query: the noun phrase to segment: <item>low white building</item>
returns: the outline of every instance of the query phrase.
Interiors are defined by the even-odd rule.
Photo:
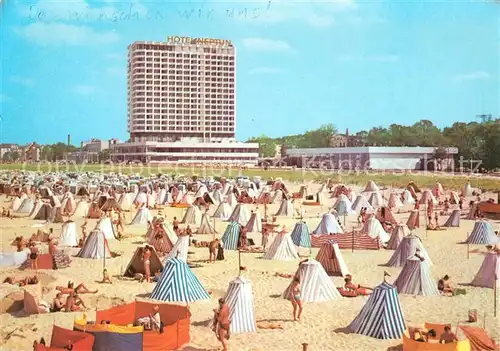
[[[288,165],[291,165],[304,168],[314,168],[376,170],[429,170],[437,168],[444,170],[451,168],[453,165],[453,156],[458,154],[458,149],[453,147],[445,148],[446,152],[445,158],[435,161],[434,154],[437,148],[431,147],[342,147],[340,148],[319,148],[297,149],[288,149],[286,152]]]

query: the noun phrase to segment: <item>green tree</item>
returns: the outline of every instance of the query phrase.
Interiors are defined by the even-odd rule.
[[[264,135],[259,136],[261,137],[252,138],[248,140],[248,142],[252,142],[259,143],[259,156],[262,157],[274,157],[276,153],[276,146],[277,144],[275,140]]]
[[[102,163],[109,160],[110,159],[111,149],[105,149],[98,153],[98,159],[99,163]]]

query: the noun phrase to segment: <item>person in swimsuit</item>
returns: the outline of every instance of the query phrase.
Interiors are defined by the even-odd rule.
[[[150,283],[151,278],[150,263],[151,254],[152,254],[150,247],[147,245],[146,245],[143,251],[143,254],[142,258],[144,267],[145,277],[145,281],[148,283]]]
[[[293,308],[293,315],[294,321],[300,321],[300,319],[302,312],[302,303],[301,296],[300,279],[299,277],[295,277],[292,283],[291,288],[291,301]]]
[[[216,239],[210,242],[209,245],[209,263],[215,263],[215,262],[217,258],[217,252],[219,243],[219,239],[217,237]]]
[[[107,268],[104,268],[103,271],[103,279],[98,283],[106,284],[104,283],[112,284],[112,281],[109,275]]]
[[[51,310],[51,312],[60,312],[64,308],[64,304],[62,300],[63,294],[59,292],[56,296],[53,301],[53,306]]]
[[[87,232],[87,220],[84,220],[86,221],[82,224],[81,229],[82,235],[82,239],[83,243],[85,243]]]
[[[452,332],[450,327],[449,326],[445,326],[443,335],[441,334],[439,342],[441,344],[446,344],[451,343],[459,341],[458,340],[455,334]]]
[[[37,270],[38,268],[38,249],[35,244],[34,242],[31,242],[29,247],[30,251],[29,260],[30,258],[30,268],[34,270]]]
[[[344,278],[345,283],[344,287],[345,289],[356,293],[356,297],[358,295],[362,295],[364,296],[369,295],[373,293],[373,289],[366,287],[364,287],[358,284],[354,284],[352,281],[352,275],[348,274],[347,274],[345,280]]]
[[[74,282],[69,281],[67,285],[67,287],[56,286],[56,290],[58,290],[62,293],[65,294],[78,293],[83,294],[87,293],[94,294],[98,292],[98,290],[92,291],[89,290],[83,283],[79,284],[75,289],[74,286]]]
[[[219,302],[219,308],[214,310],[214,330],[218,339],[221,343],[223,348],[223,351],[227,351],[227,341],[230,336],[230,322],[229,318],[230,314],[229,308],[224,299],[220,297]]]
[[[76,292],[73,292],[68,295],[65,306],[65,311],[68,312],[72,312],[79,311],[82,307],[86,309],[87,308],[84,303],[83,300],[81,300]]]
[[[179,220],[178,222],[177,217],[174,217],[173,220],[173,229],[176,234],[178,234],[179,226]]]

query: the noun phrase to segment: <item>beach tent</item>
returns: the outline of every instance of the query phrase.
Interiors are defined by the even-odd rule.
[[[245,228],[246,229],[248,233],[255,232],[262,232],[262,221],[260,213],[258,209],[256,210],[251,212],[250,218]]]
[[[111,197],[106,200],[106,201],[101,207],[101,211],[121,210],[121,208],[119,204],[116,200],[115,198]]]
[[[164,260],[165,265],[167,261],[171,259],[176,258],[185,262],[187,262],[188,254],[189,240],[189,236],[185,235],[180,235],[174,245],[167,256],[166,256]]]
[[[466,197],[470,197],[473,196],[473,189],[470,183],[471,182],[467,182],[464,186],[463,190],[462,191],[462,196]]]
[[[423,193],[419,201],[419,204],[426,205],[427,205],[430,200],[434,205],[438,204],[438,202],[430,190],[426,189]]]
[[[404,237],[410,234],[410,231],[408,227],[404,224],[399,224],[394,227],[390,238],[388,243],[387,244],[386,249],[392,250],[396,250],[400,243]]]
[[[312,233],[313,234],[331,234],[342,233],[344,232],[342,228],[338,222],[334,214],[330,213],[327,213],[323,215],[323,216],[320,223],[319,223],[317,227]]]
[[[157,223],[152,226],[152,233],[148,237],[148,244],[154,247],[157,252],[164,253],[170,253],[173,247],[173,243],[177,241],[177,237],[168,226],[161,222],[162,223]],[[170,230],[175,237],[168,236]]]
[[[460,328],[468,340],[470,344],[470,351],[498,351],[498,346],[497,342],[490,337],[484,329],[478,327],[466,326],[460,326]]]
[[[384,205],[384,200],[382,194],[379,192],[373,192],[370,197],[368,201],[373,208],[375,209],[380,207]]]
[[[370,216],[365,223],[362,230],[363,233],[367,233],[370,237],[375,238],[379,238],[379,239],[382,243],[386,243],[390,240],[390,235],[386,232],[381,224],[378,219],[377,220],[374,216]]]
[[[379,191],[379,187],[376,185],[374,181],[370,180],[367,184],[364,190],[364,192],[377,192]]]
[[[329,240],[321,245],[321,247],[316,257],[316,259],[323,267],[326,273],[330,275],[337,275],[346,276],[349,272],[344,260],[343,259],[342,254],[338,245],[335,241]]]
[[[16,212],[19,213],[26,214],[30,214],[34,207],[34,203],[32,199],[30,197],[26,197],[22,202],[19,207],[18,207]]]
[[[242,204],[238,203],[234,208],[234,209],[231,215],[228,220],[228,221],[240,223],[241,225],[245,226],[248,222],[250,218],[250,214],[245,204]]]
[[[404,207],[404,205],[399,196],[395,193],[391,193],[388,200],[387,207],[391,208],[395,208],[398,209]]]
[[[129,277],[134,277],[135,274],[139,273],[145,275],[144,264],[144,260],[143,262],[142,257],[145,247],[138,247],[134,253],[125,270],[122,276]],[[156,272],[163,270],[163,265],[157,254],[155,249],[153,247],[151,251],[150,264],[150,272],[153,276]]]
[[[137,210],[136,214],[132,220],[130,224],[131,225],[144,225],[148,224],[148,222],[152,221],[153,217],[150,211],[146,206],[142,206]]]
[[[190,205],[187,209],[185,214],[182,220],[181,221],[182,224],[187,224],[200,225],[201,221],[202,214],[200,210],[197,206]]]
[[[379,339],[400,339],[406,328],[402,311],[397,291],[395,287],[384,281],[383,283],[376,287],[358,315],[348,327],[348,329],[355,333]]]
[[[69,341],[71,341],[73,351],[86,351],[93,350],[94,342],[94,336],[91,334],[85,332],[69,330],[64,328],[62,328],[53,324],[50,345],[51,347],[38,344],[35,351],[63,351],[68,349],[64,349],[68,344]]]
[[[500,254],[495,252],[487,253],[481,266],[479,270],[471,284],[473,286],[489,288],[494,288],[495,280],[497,283],[497,288],[500,287],[498,282],[500,278]]]
[[[417,249],[420,251],[420,255],[424,258],[429,265],[432,265],[432,262],[426,250],[419,237],[415,235],[411,234],[403,238],[388,262],[386,265],[392,267],[403,267],[407,259],[416,255]]]
[[[240,226],[239,224],[235,222],[230,222],[232,223],[229,223],[221,239],[223,246],[225,250],[237,250],[240,232]]]
[[[460,210],[458,209],[454,209],[447,220],[444,224],[443,227],[460,227]]]
[[[89,212],[89,205],[87,201],[82,199],[83,200],[78,201],[78,202],[76,205],[75,211],[73,212],[72,216],[77,217],[86,217],[88,212]]]
[[[218,206],[213,215],[214,218],[218,218],[224,220],[228,220],[230,217],[232,213],[232,209],[230,205],[225,201],[221,202],[220,202]]]
[[[202,214],[201,223],[197,231],[196,230],[196,234],[215,234],[216,232],[212,225],[210,223],[209,218],[207,213]]]
[[[433,187],[432,189],[432,193],[435,197],[439,198],[440,196],[444,194],[444,191],[441,183],[437,182]]]
[[[335,209],[339,216],[346,216],[354,212],[352,209],[352,204],[345,194],[341,194],[338,199],[336,203],[333,207]]]
[[[26,194],[22,194],[24,195],[20,197],[19,196],[15,196],[11,204],[10,208],[13,212],[17,212],[17,211],[26,197]]]
[[[292,281],[282,295],[283,298],[290,300],[292,296],[292,288],[293,280],[295,277],[299,277],[301,288],[301,300],[306,303],[313,302],[323,302],[341,299],[342,297],[323,267],[317,260],[311,259],[304,262],[301,262]]]
[[[83,247],[81,248],[76,257],[92,259],[96,259],[111,258],[111,253],[109,249],[109,246],[104,233],[100,229],[95,229],[91,231],[86,240]]]
[[[61,234],[58,243],[59,245],[64,246],[77,247],[79,242],[79,237],[76,226],[75,222],[68,220],[63,224]]]
[[[220,190],[221,189],[214,189],[212,193],[212,198],[216,204],[218,204],[222,202],[223,196]]]
[[[137,193],[135,199],[134,198],[134,203],[147,205],[148,198],[147,193],[141,191]]]
[[[420,227],[420,214],[419,210],[415,209],[416,210],[412,210],[406,224],[407,226],[410,230],[413,230]]]
[[[280,206],[275,216],[293,216],[293,205],[291,201],[292,200],[282,199]]]
[[[394,225],[398,223],[393,215],[392,211],[391,211],[390,207],[383,206],[378,209],[376,217],[381,223],[389,223]]]
[[[265,259],[272,260],[276,260],[287,261],[292,260],[299,259],[299,256],[292,240],[290,234],[282,233],[278,233],[275,237],[271,245],[263,257]]]
[[[450,191],[449,202],[451,204],[455,204],[455,205],[459,204],[460,198],[457,192],[455,191]]]
[[[249,333],[256,332],[256,323],[254,311],[254,305],[251,282],[245,278],[240,276],[230,282],[224,299],[229,308],[230,314],[230,333]]]
[[[72,193],[68,191],[68,192],[65,193],[61,202],[61,206],[63,214],[64,213],[73,213],[76,207],[76,202],[74,198]]]
[[[430,267],[426,262],[426,261],[416,257],[409,257],[405,263],[402,270],[393,285],[394,285],[399,293],[404,294],[428,296],[439,296],[440,294],[437,288],[436,282],[432,277]]]
[[[500,239],[495,233],[490,223],[484,220],[476,221],[474,227],[472,231],[465,242],[466,244],[477,245],[495,245],[500,243]]]
[[[3,268],[18,267],[24,264],[27,260],[30,252],[28,248],[27,248],[22,251],[18,252],[0,252],[0,268]]]
[[[25,285],[23,288],[24,292],[23,307],[24,312],[29,315],[36,314],[46,313],[50,312],[50,305],[46,302],[41,299],[43,295],[41,281],[36,284],[30,285]]]
[[[102,231],[108,240],[117,238],[113,224],[110,218],[108,217],[102,217],[98,222],[96,226],[96,229],[98,229]]]
[[[231,207],[231,208],[235,209],[234,208],[238,203],[236,197],[233,192],[230,193],[226,195],[226,200]]]
[[[402,194],[402,199],[401,199],[404,206],[414,205],[415,204],[415,200],[412,194],[409,190],[404,190]]]
[[[366,198],[363,194],[359,194],[354,201],[351,207],[352,210],[359,214],[360,213],[362,208],[366,208],[368,212],[373,210],[373,208],[370,204]]]
[[[131,211],[133,208],[133,206],[135,195],[134,193],[123,193],[119,199],[118,202],[119,207],[120,205],[121,210],[126,211]]]
[[[190,303],[201,300],[207,300],[211,298],[196,276],[189,267],[186,262],[178,258],[171,258],[166,262],[165,267],[152,292],[150,298],[154,300],[169,302],[179,302]]]
[[[54,219],[55,215],[55,209],[51,205],[47,203],[43,203],[36,214],[33,219],[36,220],[40,220],[51,221]]]
[[[309,230],[306,223],[304,221],[300,221],[296,223],[294,228],[291,234],[291,238],[293,242],[296,246],[308,248],[312,247],[311,246],[311,240]]]

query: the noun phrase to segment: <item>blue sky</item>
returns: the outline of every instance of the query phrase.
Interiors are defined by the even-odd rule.
[[[41,143],[65,142],[68,132],[75,144],[90,137],[127,139],[126,122],[126,46],[137,40],[160,41],[171,35],[232,39],[237,51],[237,136],[241,141],[255,135],[280,136],[315,128],[325,123],[334,123],[341,132],[348,128],[353,132],[391,123],[410,124],[426,117],[442,128],[456,121],[471,121],[480,113],[499,115],[499,25],[500,3],[472,1],[372,1],[340,0],[335,2],[319,1],[282,1],[229,2],[115,1],[25,1],[3,0],[1,7],[0,85],[1,141],[24,143],[35,140]]]

